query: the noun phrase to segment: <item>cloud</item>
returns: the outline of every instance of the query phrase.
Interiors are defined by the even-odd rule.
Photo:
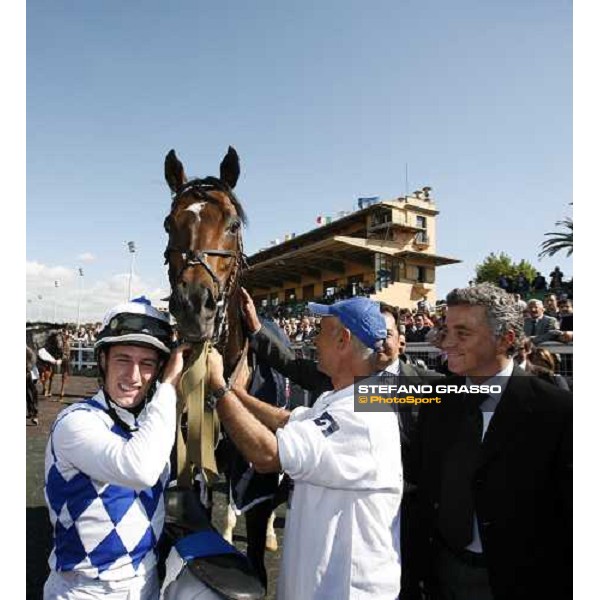
[[[54,321],[55,313],[57,322],[68,322],[75,323],[79,312],[80,322],[84,323],[101,321],[103,316],[109,308],[126,301],[129,287],[129,273],[114,274],[106,279],[92,281],[89,277],[78,277],[78,270],[59,266],[50,266],[35,262],[26,262],[27,291],[27,320]],[[166,303],[161,302],[161,298],[168,296],[169,290],[144,279],[135,274],[132,280],[132,296],[146,295],[155,306],[166,307]],[[59,287],[55,287],[55,281],[59,281]]]
[[[85,252],[77,256],[78,260],[85,263],[90,263],[96,260],[96,256],[89,252]]]

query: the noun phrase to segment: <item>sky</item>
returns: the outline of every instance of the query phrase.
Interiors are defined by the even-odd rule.
[[[249,255],[289,232],[301,233],[316,227],[316,217],[353,209],[359,196],[397,197],[429,185],[439,210],[437,254],[462,259],[463,263],[436,269],[438,297],[474,278],[475,266],[491,252],[506,251],[514,260],[526,259],[546,275],[558,264],[568,278],[572,275],[571,260],[563,254],[540,261],[537,257],[545,232],[556,230],[555,222],[570,214],[573,197],[572,148],[572,2],[561,0],[453,1],[261,1],[92,2],[28,0],[27,7],[26,177],[27,183],[26,236],[27,319],[72,320],[97,321],[108,308],[126,299],[132,258],[125,242],[135,241],[133,292],[157,300],[169,294],[162,254],[167,240],[162,225],[171,203],[163,166],[165,154],[174,147],[189,176],[215,175],[229,144],[240,154],[241,172],[236,191],[250,218],[243,240]]]

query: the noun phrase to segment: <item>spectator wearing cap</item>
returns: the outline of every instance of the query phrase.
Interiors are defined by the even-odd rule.
[[[356,297],[330,305],[308,304],[309,311],[322,316],[320,333],[315,337],[319,369],[331,379],[333,390],[322,393],[312,407],[300,407],[291,412],[266,405],[247,394],[242,387],[226,388],[222,360],[214,349],[209,356],[209,385],[215,397],[218,415],[229,436],[258,472],[286,472],[294,481],[294,491],[287,516],[282,564],[278,582],[278,597],[295,599],[332,598],[396,599],[400,590],[399,521],[402,492],[402,470],[398,424],[389,414],[354,411],[354,379],[377,372],[376,353],[386,336],[386,325],[378,304],[364,297]]]

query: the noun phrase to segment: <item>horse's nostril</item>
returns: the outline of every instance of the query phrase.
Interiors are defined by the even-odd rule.
[[[212,310],[216,309],[216,303],[214,299],[212,293],[211,295],[210,293],[206,295],[204,306],[207,309]]]

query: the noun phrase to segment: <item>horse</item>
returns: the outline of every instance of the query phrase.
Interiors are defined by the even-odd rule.
[[[240,279],[247,262],[243,249],[242,228],[247,222],[245,212],[234,191],[240,173],[239,158],[234,148],[230,146],[220,165],[219,177],[187,178],[182,164],[172,149],[165,157],[165,178],[172,194],[171,209],[163,224],[169,238],[164,255],[170,286],[169,309],[176,321],[179,338],[197,346],[211,342],[223,355],[225,378],[230,377],[236,368],[247,360],[247,341],[240,306]],[[266,573],[260,573],[261,580],[266,584]]]
[[[52,384],[56,363],[51,361],[64,360],[65,344],[63,333],[61,330],[51,330],[38,351],[37,363],[44,397],[51,397]],[[64,393],[65,379],[65,373],[62,377],[61,398]]]

